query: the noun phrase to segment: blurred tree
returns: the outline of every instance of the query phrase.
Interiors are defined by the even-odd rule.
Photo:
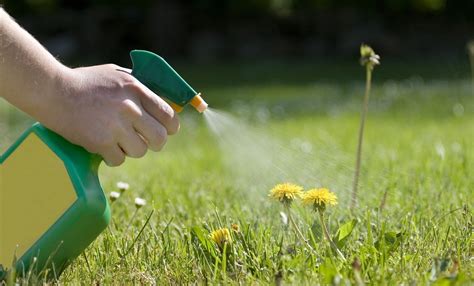
[[[3,4],[9,13],[54,52],[64,58],[94,61],[101,60],[128,61],[128,49],[136,47],[155,50],[167,57],[176,56],[207,60],[233,57],[330,56],[356,56],[353,52],[361,42],[369,42],[386,55],[402,55],[409,50],[411,55],[431,53],[435,55],[450,53],[462,53],[462,47],[468,38],[473,38],[474,20],[470,13],[474,10],[474,0],[384,0],[247,0],[233,1],[211,0],[136,0],[3,0]]]

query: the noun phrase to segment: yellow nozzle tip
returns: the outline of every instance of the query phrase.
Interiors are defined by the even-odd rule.
[[[207,109],[208,105],[203,99],[201,96],[201,93],[199,93],[193,97],[190,102],[190,106],[191,104],[197,111],[201,113],[205,111]]]

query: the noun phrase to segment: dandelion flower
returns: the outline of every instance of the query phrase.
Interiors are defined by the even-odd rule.
[[[138,197],[136,198],[135,199],[135,205],[137,209],[138,209],[146,205],[146,200]]]
[[[321,225],[324,235],[335,252],[340,256],[343,261],[347,261],[345,257],[331,238],[330,234],[326,225],[324,217],[324,212],[327,205],[337,205],[337,196],[326,188],[315,188],[305,192],[302,196],[302,200],[303,204],[312,206],[314,211],[318,212]]]
[[[127,190],[129,189],[129,184],[125,182],[120,181],[119,183],[118,181],[116,185],[120,192],[122,193]]]
[[[313,249],[304,236],[297,225],[292,217],[290,208],[292,201],[296,199],[301,197],[303,189],[301,186],[289,183],[282,183],[284,184],[279,184],[274,187],[270,192],[269,196],[274,199],[280,201],[286,209],[287,214],[280,212],[281,219],[285,225],[290,222],[292,227],[293,227],[295,232],[311,251],[313,251]]]
[[[284,183],[282,184],[278,184],[271,190],[269,195],[270,197],[279,201],[284,204],[290,204],[292,201],[301,196],[303,189],[301,186],[289,183]]]
[[[120,193],[118,192],[112,191],[111,193],[110,191],[109,198],[111,202],[113,202],[117,200],[120,196]]]
[[[222,228],[220,229],[219,229],[212,231],[209,237],[220,247],[222,248],[225,244],[233,242],[228,228]]]
[[[327,205],[336,205],[337,203],[337,196],[326,188],[316,188],[308,191],[302,194],[302,198],[303,204],[307,205],[311,205],[313,206],[315,210],[324,211]]]

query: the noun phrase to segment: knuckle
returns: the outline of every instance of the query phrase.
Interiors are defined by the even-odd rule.
[[[105,153],[109,148],[113,147],[115,141],[113,137],[105,134],[100,135],[102,136],[96,136],[92,138],[90,138],[86,144],[84,144],[85,149],[91,153],[99,153],[97,154]]]
[[[138,151],[136,155],[137,155],[136,158],[140,158],[146,155],[147,151],[147,149],[146,145],[143,145]]]
[[[151,150],[155,151],[159,151],[163,148],[167,141],[167,138],[168,136],[166,131],[165,128],[161,128],[157,129],[151,141],[150,143],[149,141],[150,146],[149,146]]]
[[[79,145],[83,146],[89,153],[96,154],[100,154],[102,149],[100,148],[101,146],[95,141],[88,138],[85,138],[85,142],[82,143],[82,145],[79,141]]]
[[[162,122],[166,129],[168,134],[171,135],[176,133],[179,129],[179,120],[177,114],[171,107],[167,106],[168,107],[163,108],[162,117]]]
[[[132,76],[127,75],[127,77],[125,81],[124,87],[129,93],[134,94],[140,95],[142,92],[143,94],[141,84],[137,79]]]
[[[131,99],[126,99],[122,101],[120,108],[122,114],[134,118],[138,118],[142,116],[142,111],[138,105]]]
[[[118,154],[115,162],[117,163],[117,166],[123,164],[125,161],[125,155],[123,154],[120,154],[119,156]]]
[[[176,117],[176,112],[167,104],[163,104],[162,107],[162,112],[165,119],[170,122],[174,120]]]
[[[107,166],[111,167],[115,167],[117,165],[115,165],[108,159],[104,158],[104,162],[105,162]]]
[[[118,155],[118,154],[114,156],[104,157],[104,160],[108,166],[113,167],[119,166],[119,165],[123,164],[125,160],[125,156],[123,155]]]
[[[127,155],[133,158],[140,158],[144,156],[147,152],[147,148],[145,144],[140,144],[140,146],[136,148]]]
[[[115,167],[120,165],[112,160],[108,159],[104,159],[105,162],[107,166],[111,167]]]
[[[90,153],[95,154],[99,154],[100,152],[100,150],[97,145],[93,144],[85,144],[83,145],[84,149]]]
[[[168,126],[168,134],[171,135],[175,134],[179,131],[180,125],[178,117],[175,115],[171,120]]]
[[[112,69],[117,69],[120,67],[118,65],[111,63],[107,64],[106,65],[106,66]]]
[[[107,150],[111,148],[115,145],[115,141],[113,137],[111,136],[105,136],[107,137],[103,137],[99,139],[98,138],[97,144],[98,148],[103,150]]]

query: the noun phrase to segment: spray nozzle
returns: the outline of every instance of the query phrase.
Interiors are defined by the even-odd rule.
[[[166,98],[174,110],[178,112],[181,112],[184,106],[189,103],[191,105],[200,113],[207,109],[208,104],[203,99],[200,93],[196,92],[163,58],[151,52],[142,50],[133,50],[130,54],[133,65],[132,74],[135,77],[143,84],[162,97]]]
[[[190,104],[192,106],[200,113],[204,112],[207,109],[208,105],[201,96],[201,93],[198,93],[191,99]]]

